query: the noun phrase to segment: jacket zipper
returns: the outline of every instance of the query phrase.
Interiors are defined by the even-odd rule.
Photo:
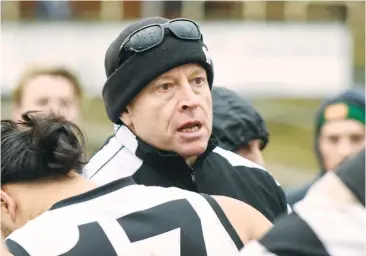
[[[195,189],[195,192],[199,192],[198,189],[196,181],[195,172],[195,171],[192,167],[191,170],[191,177],[192,183]]]
[[[196,181],[195,177],[194,170],[192,170],[191,177],[193,184],[196,185]]]

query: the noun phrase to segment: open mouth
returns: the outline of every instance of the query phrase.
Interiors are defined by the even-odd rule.
[[[198,122],[188,122],[179,127],[178,130],[179,132],[190,133],[198,131],[202,126],[202,124],[201,123],[197,121]]]

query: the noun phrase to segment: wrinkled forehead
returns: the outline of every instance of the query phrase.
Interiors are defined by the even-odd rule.
[[[321,129],[321,135],[326,136],[344,136],[356,134],[365,134],[365,126],[360,122],[355,120],[349,119],[344,119],[340,120],[337,120],[329,121],[324,124]]]

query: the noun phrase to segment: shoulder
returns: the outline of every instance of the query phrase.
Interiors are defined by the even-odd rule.
[[[131,176],[140,168],[142,164],[142,160],[137,157],[129,151],[124,146],[117,142],[115,135],[107,139],[107,143],[97,152],[96,152],[88,162],[83,169],[83,175],[87,178],[95,182],[100,185],[108,183],[112,181],[126,177]]]
[[[265,168],[249,160],[242,157],[237,154],[230,151],[224,149],[220,147],[216,147],[212,152],[226,159],[231,165],[235,167],[240,166],[256,169],[262,170],[265,171]]]
[[[324,248],[316,235],[309,225],[295,212],[294,212],[289,215],[280,217],[276,222],[273,228],[259,241],[266,249],[272,253],[277,254],[281,250],[287,251],[293,255],[301,255],[305,252],[309,250],[309,244],[312,250],[317,251],[320,249],[323,253],[318,254],[321,255],[329,255],[324,253]]]
[[[92,171],[96,169],[102,168],[105,163],[109,161],[113,161],[117,154],[122,150],[123,150],[123,146],[119,144],[114,136],[110,136],[99,150],[93,155],[83,169],[84,173],[88,174],[89,171]]]
[[[5,241],[5,243],[11,253],[18,256],[35,255],[59,255],[65,252],[65,249],[72,248],[77,243],[79,234],[77,229],[70,229],[68,225],[63,225],[66,223],[62,220],[58,219],[58,221],[50,221],[49,216],[44,216],[44,214],[30,221],[21,228],[13,232]],[[58,224],[62,222],[62,225]],[[49,246],[44,246],[46,244]]]
[[[217,146],[213,151],[214,156],[221,158],[218,163],[214,163],[218,165],[223,164],[223,162],[226,162],[226,166],[221,166],[221,169],[228,171],[232,170],[235,174],[232,175],[241,180],[247,185],[253,187],[260,190],[265,192],[266,198],[271,198],[271,202],[276,202],[274,208],[276,211],[276,216],[281,213],[288,212],[288,208],[285,195],[283,191],[279,182],[263,167],[257,164],[234,153],[223,149]]]
[[[241,220],[239,222],[243,220],[243,216],[246,216],[246,219],[254,220],[255,219],[262,218],[266,220],[264,216],[257,210],[253,207],[246,203],[236,199],[224,196],[220,196],[216,195],[211,197],[215,198],[214,199],[220,206],[226,214],[227,216],[237,220]],[[271,225],[270,221],[267,225]]]
[[[275,225],[259,242],[269,251],[275,254],[285,250],[292,255],[302,255],[310,250],[319,255],[364,255],[365,222],[365,209],[361,206],[350,205],[348,204],[341,207],[339,205],[329,202],[328,198],[324,200],[317,197],[315,201],[306,199],[298,203],[294,208],[294,212],[287,216],[283,216],[276,221]]]
[[[269,179],[270,182],[274,182],[275,183],[279,186],[280,184],[273,178],[272,174],[267,171],[264,167],[257,164],[245,158],[244,158],[237,154],[230,151],[224,149],[220,147],[217,147],[212,151],[216,159],[218,157],[225,161],[233,168],[243,175],[260,176],[266,179]]]

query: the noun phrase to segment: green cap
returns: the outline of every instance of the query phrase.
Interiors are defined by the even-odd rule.
[[[329,121],[350,119],[358,121],[365,125],[365,109],[361,108],[358,106],[343,102],[336,102],[326,107],[323,112],[320,119],[320,126]]]

